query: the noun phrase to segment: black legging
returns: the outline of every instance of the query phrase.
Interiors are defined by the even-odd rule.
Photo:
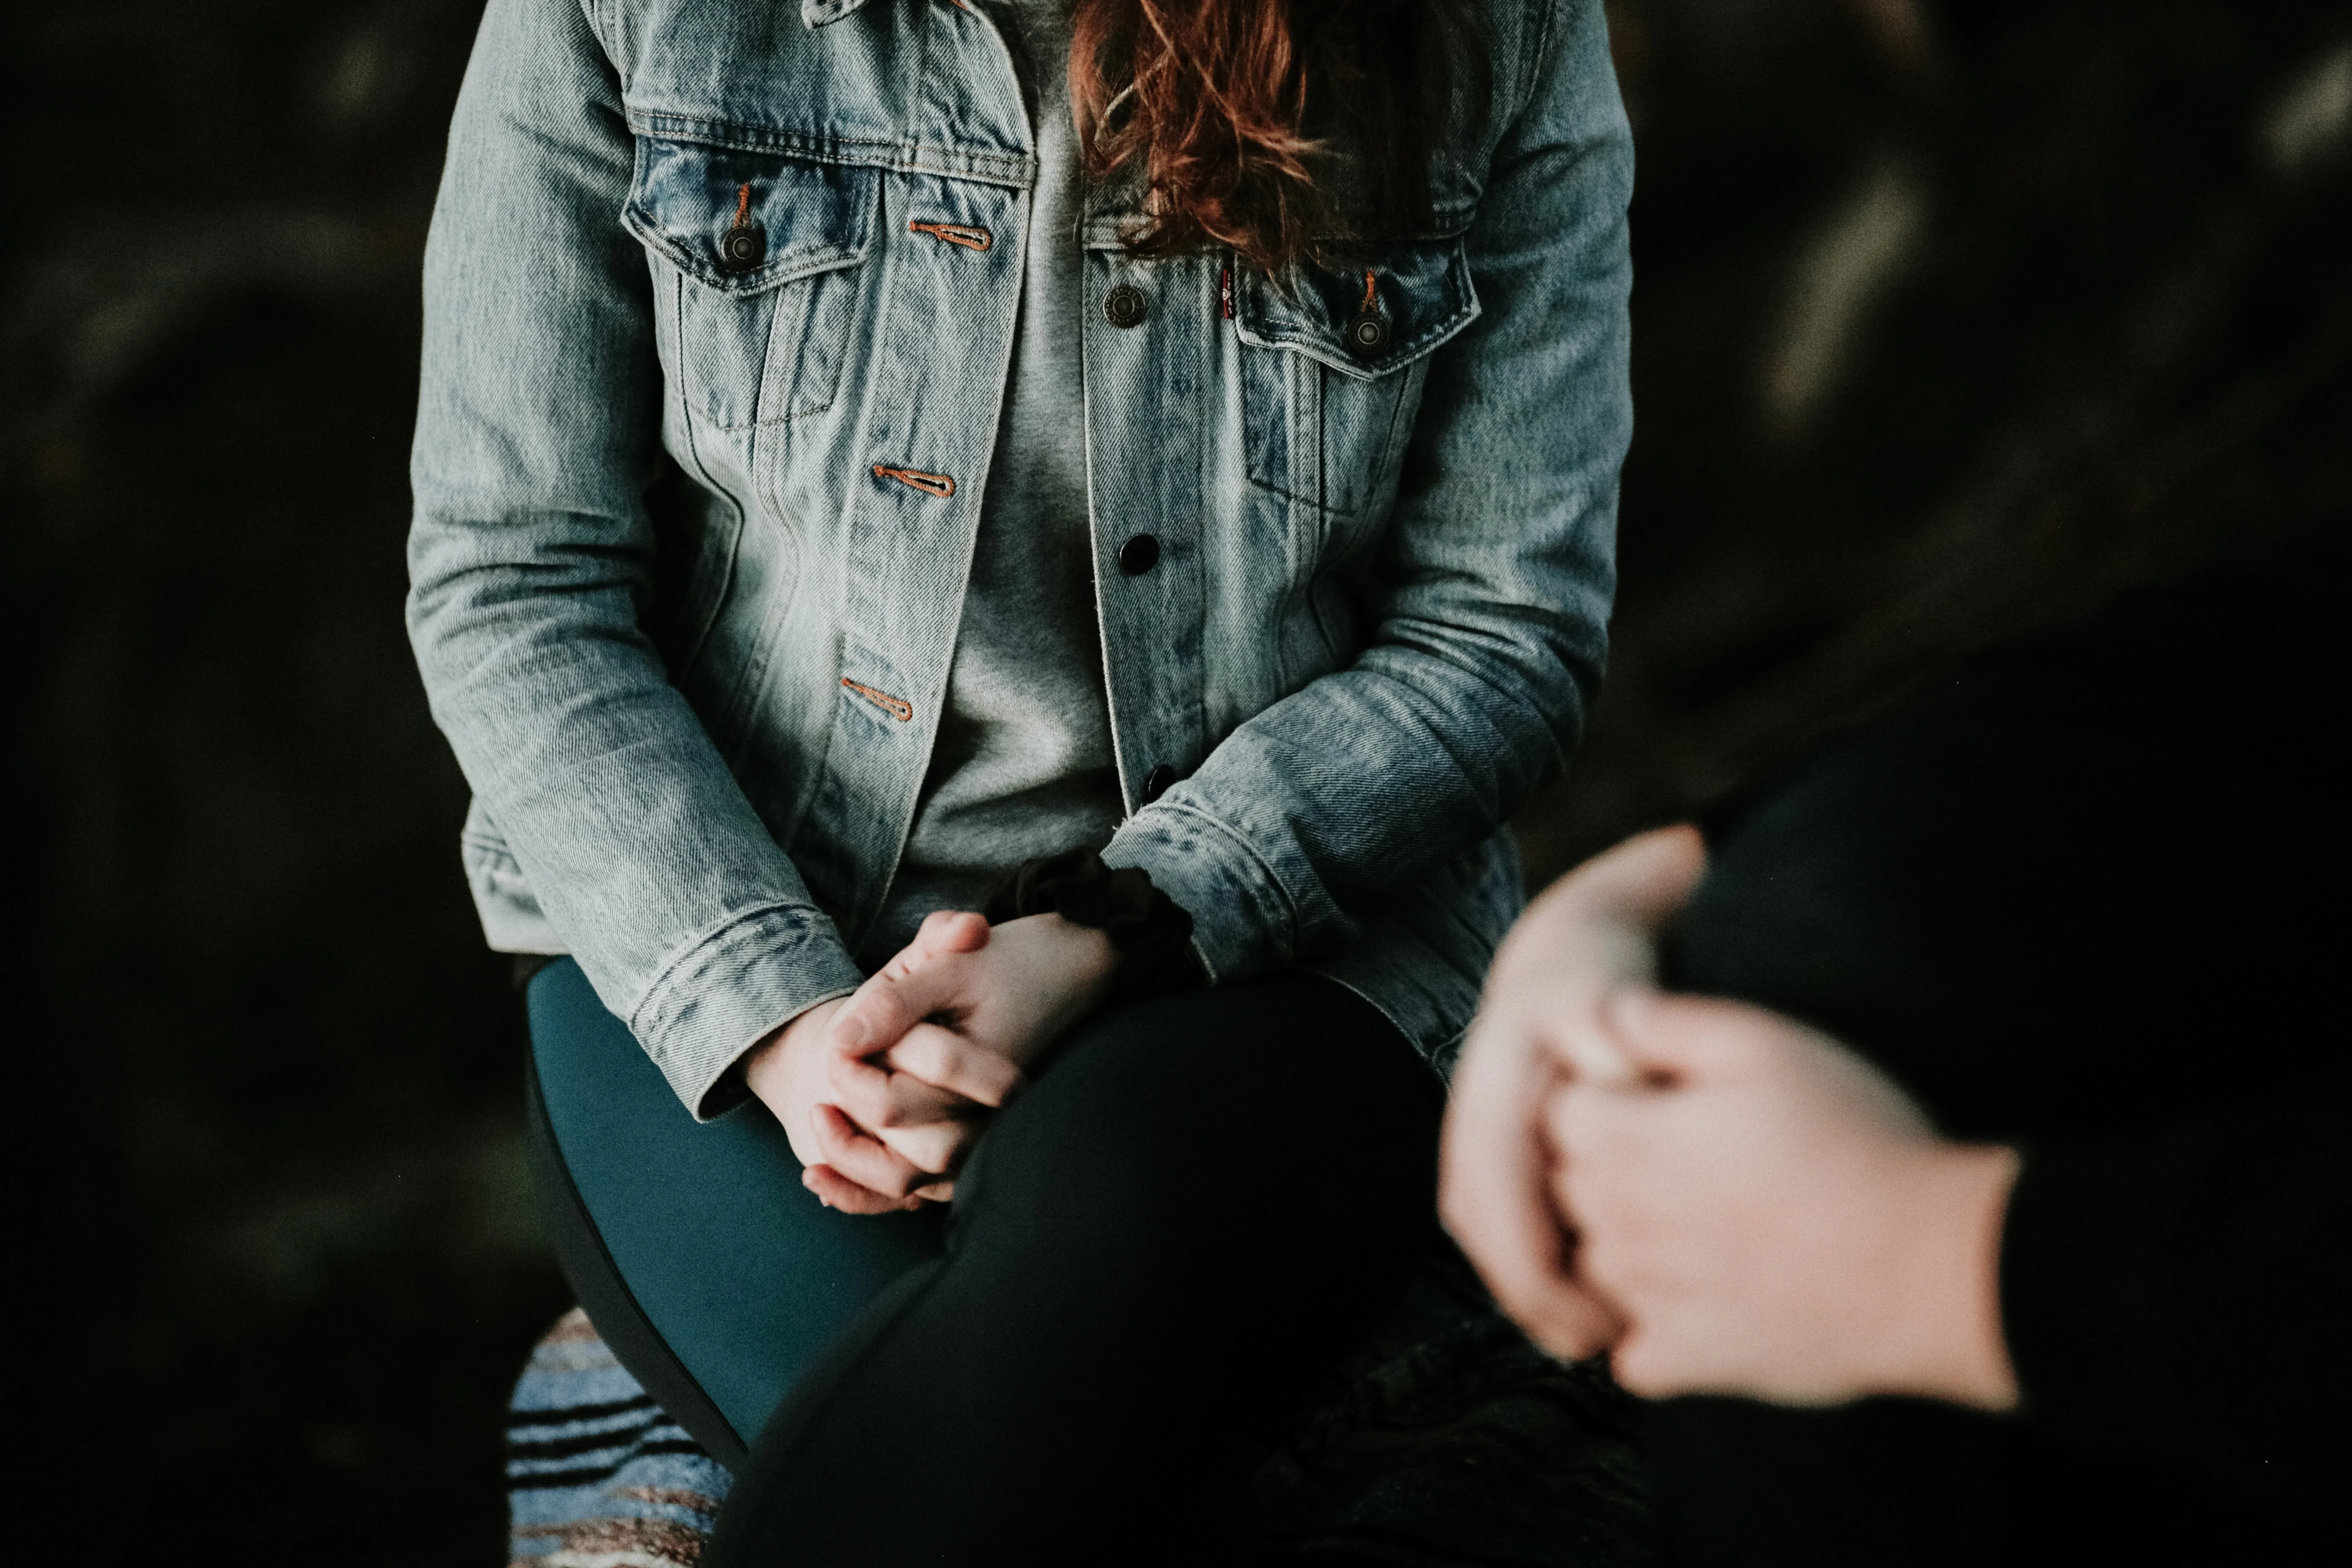
[[[1329,1364],[1391,1300],[1434,1238],[1434,1150],[1442,1098],[1437,1078],[1378,1012],[1332,982],[1295,974],[1228,989],[1171,995],[1102,1014],[1076,1027],[1030,1089],[996,1118],[960,1177],[942,1257],[912,1265],[850,1321],[814,1366],[801,1368],[742,1462],[711,1551],[711,1566],[1143,1562],[1160,1550],[1187,1563],[1240,1555],[1242,1478],[1224,1469],[1218,1433],[1248,1402],[1279,1394]],[[632,1108],[604,1131],[546,1083],[541,1150],[572,1169],[551,1171],[560,1247],[576,1288],[630,1366],[664,1402],[695,1410],[725,1446],[720,1382],[724,1325],[685,1321],[730,1296],[730,1259],[723,1247],[700,1246],[684,1260],[696,1280],[631,1279],[611,1257],[658,1258],[658,1240],[599,1234],[597,1208],[640,1230],[660,1217],[587,1200],[602,1151],[617,1152],[640,1184],[664,1180],[630,1141],[653,1122],[686,1151],[715,1144],[671,1106]],[[765,1191],[797,1172],[765,1146],[726,1174],[696,1178],[729,1204],[749,1180],[760,1203],[797,1226],[797,1191]],[[755,1106],[719,1136],[782,1141]],[[701,1338],[691,1355],[661,1342],[665,1314]],[[534,994],[541,1077],[551,1061]]]
[[[2351,1057],[2341,1001],[2352,871],[2340,811],[2288,785],[2173,749],[2055,721],[1949,718],[1896,728],[1827,753],[1718,834],[1709,876],[1668,942],[1673,984],[1752,1000],[1810,1021],[1874,1058],[1957,1137],[2022,1142],[2029,1163],[2095,1158],[2070,1152],[2235,1103],[2255,1117],[2335,1094]],[[1712,1398],[1673,1401],[1654,1409],[1654,1443],[1675,1559],[1696,1564],[1772,1565],[2341,1562],[2349,1557],[2340,1477],[2300,1476],[2295,1460],[2334,1449],[2313,1423],[2340,1430],[2341,1412],[2308,1379],[2341,1376],[2342,1255],[2343,1127],[2322,1114],[2294,1147],[2236,1151],[2229,1129],[2190,1135],[2188,1158],[2241,1171],[2267,1159],[2286,1174],[2268,1188],[2310,1214],[2228,1203],[2193,1163],[2154,1200],[2178,1222],[2179,1275],[2158,1246],[2144,1322],[2149,1345],[2178,1345],[2181,1321],[2210,1323],[2218,1378],[2189,1381],[2154,1354],[2138,1363],[2153,1387],[2208,1380],[2217,1394],[2168,1431],[2122,1431],[2113,1451],[1927,1401],[1885,1400],[1819,1413]],[[2232,1384],[2228,1360],[2265,1334],[2308,1347],[2303,1388],[2255,1367]],[[2235,1265],[2230,1237],[2288,1225],[2286,1285]],[[2004,1273],[2036,1264],[2011,1250]]]

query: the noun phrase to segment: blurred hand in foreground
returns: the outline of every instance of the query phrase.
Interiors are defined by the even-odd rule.
[[[1560,1356],[1587,1357],[1612,1345],[1625,1327],[1617,1309],[1578,1274],[1576,1236],[1551,1199],[1553,1153],[1543,1121],[1549,1099],[1583,1051],[1603,1070],[1616,1071],[1615,1052],[1600,1046],[1601,1003],[1615,988],[1655,979],[1655,931],[1685,900],[1705,871],[1705,847],[1696,830],[1681,826],[1640,836],[1586,863],[1534,900],[1499,949],[1453,1082],[1441,1152],[1441,1214],[1505,1310],[1541,1343]]]
[[[1619,1381],[1643,1395],[1728,1393],[1796,1405],[1832,1404],[1876,1394],[1918,1394],[2005,1410],[2017,1397],[1999,1320],[1998,1258],[2002,1216],[2018,1164],[2014,1152],[1943,1141],[1894,1083],[1835,1041],[1760,1008],[1628,986],[1603,1003],[1602,1042],[1621,1055],[1615,1072],[1574,1071],[1549,1093],[1543,1113],[1551,1149],[1550,1199],[1577,1229],[1576,1278],[1619,1310],[1627,1324],[1611,1356]]]
[[[1500,952],[1457,1076],[1444,1141],[1442,1213],[1506,1309],[1548,1350],[1575,1358],[1610,1350],[1619,1380],[1643,1395],[1725,1392],[1795,1404],[1825,1404],[1880,1393],[1917,1394],[2006,1409],[2017,1396],[1998,1321],[1997,1265],[2001,1216],[2017,1166],[2012,1151],[1946,1142],[1891,1082],[1838,1044],[1761,1008],[1655,990],[1655,932],[1696,887],[1706,860],[1696,832],[1675,828],[1634,838],[1580,868],[1534,903]]]

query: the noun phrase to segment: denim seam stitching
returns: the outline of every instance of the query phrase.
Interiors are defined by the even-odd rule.
[[[710,604],[673,676],[673,683],[681,685],[691,677],[702,652],[724,612],[734,581],[743,534],[751,525],[754,510],[713,475],[696,438],[697,414],[684,375],[683,279],[679,280],[672,310],[675,355],[681,367],[676,394],[681,416],[681,437],[692,472],[709,492],[721,498],[735,514],[735,536]]]
[[[824,912],[810,905],[779,901],[730,916],[689,939],[656,975],[632,1010],[628,1023],[632,1033],[645,1038],[638,1026],[642,1021],[651,1027],[655,1039],[647,1044],[648,1052],[660,1059],[659,1036],[667,1020],[648,1017],[648,1014],[667,1013],[666,1000],[673,977],[690,962],[723,946],[725,939],[739,928],[780,916],[791,929],[795,947],[818,939],[811,915],[822,920]]]
[[[916,173],[962,174],[1023,188],[1034,184],[1036,160],[1026,154],[1003,153],[877,139],[816,135],[757,127],[662,110],[631,109],[626,117],[631,129],[643,134],[679,135],[705,144],[742,151],[784,153],[820,161]]]
[[[479,851],[478,863],[487,864],[493,861],[520,873],[521,867],[509,846],[500,840],[476,833],[461,832],[461,845],[464,848]]]
[[[765,267],[739,282],[715,282],[703,276],[701,258],[676,241],[646,207],[642,200],[634,195],[623,215],[624,226],[646,247],[655,251],[684,277],[714,292],[733,299],[746,299],[781,290],[784,287],[861,264],[870,245],[871,210],[864,215],[868,233],[850,249],[835,240],[813,241],[782,251]],[[801,265],[800,258],[814,258],[817,265]]]

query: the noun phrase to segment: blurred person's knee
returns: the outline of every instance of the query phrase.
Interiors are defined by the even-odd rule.
[[[1902,725],[1834,749],[1800,769],[1715,835],[1709,874],[1665,941],[1666,981],[1678,988],[1737,997],[1795,1016],[1867,1053],[1925,1104],[1947,1132],[1965,1139],[2131,1123],[2156,1110],[2308,1070],[2333,1058],[2343,909],[2352,859],[2342,821],[2319,802],[2283,784],[2135,740],[2052,723],[1981,721]]]

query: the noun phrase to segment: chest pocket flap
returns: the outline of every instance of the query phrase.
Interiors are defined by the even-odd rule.
[[[1459,238],[1384,244],[1370,250],[1359,264],[1333,269],[1304,265],[1290,269],[1281,283],[1255,268],[1239,268],[1235,318],[1238,335],[1248,345],[1297,350],[1352,380],[1371,380],[1412,363],[1450,339],[1478,314],[1479,308]]]
[[[1430,354],[1475,319],[1480,310],[1460,239],[1383,243],[1345,269],[1298,266],[1276,281],[1256,269],[1236,267],[1234,329],[1239,341],[1244,468],[1252,482],[1329,515],[1362,514],[1391,489],[1398,461],[1415,415]]]
[[[734,428],[823,411],[833,404],[855,312],[858,274],[874,230],[880,173],[875,169],[656,137],[638,138],[635,175],[623,223],[669,271],[657,267],[666,367],[696,412],[720,428]]]

